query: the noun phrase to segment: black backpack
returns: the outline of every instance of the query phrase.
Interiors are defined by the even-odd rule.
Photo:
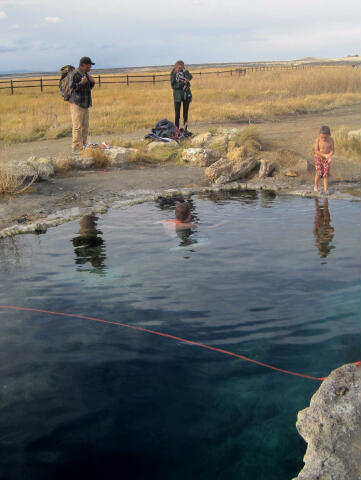
[[[59,87],[60,93],[64,100],[65,101],[69,101],[69,100],[71,96],[71,87],[72,73],[75,69],[76,68],[71,65],[65,65],[67,66],[63,66],[60,70],[61,72],[61,76],[59,82]]]

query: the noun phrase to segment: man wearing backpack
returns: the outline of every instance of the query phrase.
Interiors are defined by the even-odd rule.
[[[69,99],[72,122],[72,153],[79,153],[87,143],[88,130],[89,124],[89,109],[92,105],[91,91],[94,86],[95,82],[92,76],[88,74],[94,64],[89,57],[82,57],[79,62],[79,67],[73,71],[70,80],[70,94]]]

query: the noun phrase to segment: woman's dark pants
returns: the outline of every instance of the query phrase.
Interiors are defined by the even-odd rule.
[[[185,125],[188,121],[188,115],[189,105],[190,103],[186,101],[182,101],[182,102],[174,102],[175,110],[175,124],[179,129],[180,115],[181,109],[181,105],[183,102],[183,117],[184,123]]]

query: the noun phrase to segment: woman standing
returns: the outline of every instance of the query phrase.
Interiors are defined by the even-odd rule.
[[[192,78],[192,76],[188,70],[186,70],[184,62],[182,60],[178,60],[175,65],[171,73],[170,79],[173,90],[174,99],[175,115],[175,125],[179,128],[180,115],[181,109],[181,105],[183,102],[183,111],[184,129],[187,133],[188,116],[189,106],[192,100],[192,94],[190,88],[190,81]]]

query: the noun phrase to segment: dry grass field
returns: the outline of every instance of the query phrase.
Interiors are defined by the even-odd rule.
[[[358,71],[347,66],[316,67],[306,70],[278,70],[250,72],[245,76],[211,75],[194,78],[192,88],[194,100],[190,109],[190,124],[195,121],[208,122],[250,122],[291,114],[321,111],[344,105],[350,105],[360,102],[361,78]],[[173,119],[173,106],[172,93],[169,82],[151,84],[113,84],[96,86],[93,91],[93,108],[91,112],[91,134],[122,134],[142,128],[151,129],[160,118]],[[51,87],[40,93],[38,89],[17,89],[14,96],[7,90],[0,90],[0,145],[43,139],[58,138],[71,135],[71,124],[68,104],[62,100],[57,87]]]

